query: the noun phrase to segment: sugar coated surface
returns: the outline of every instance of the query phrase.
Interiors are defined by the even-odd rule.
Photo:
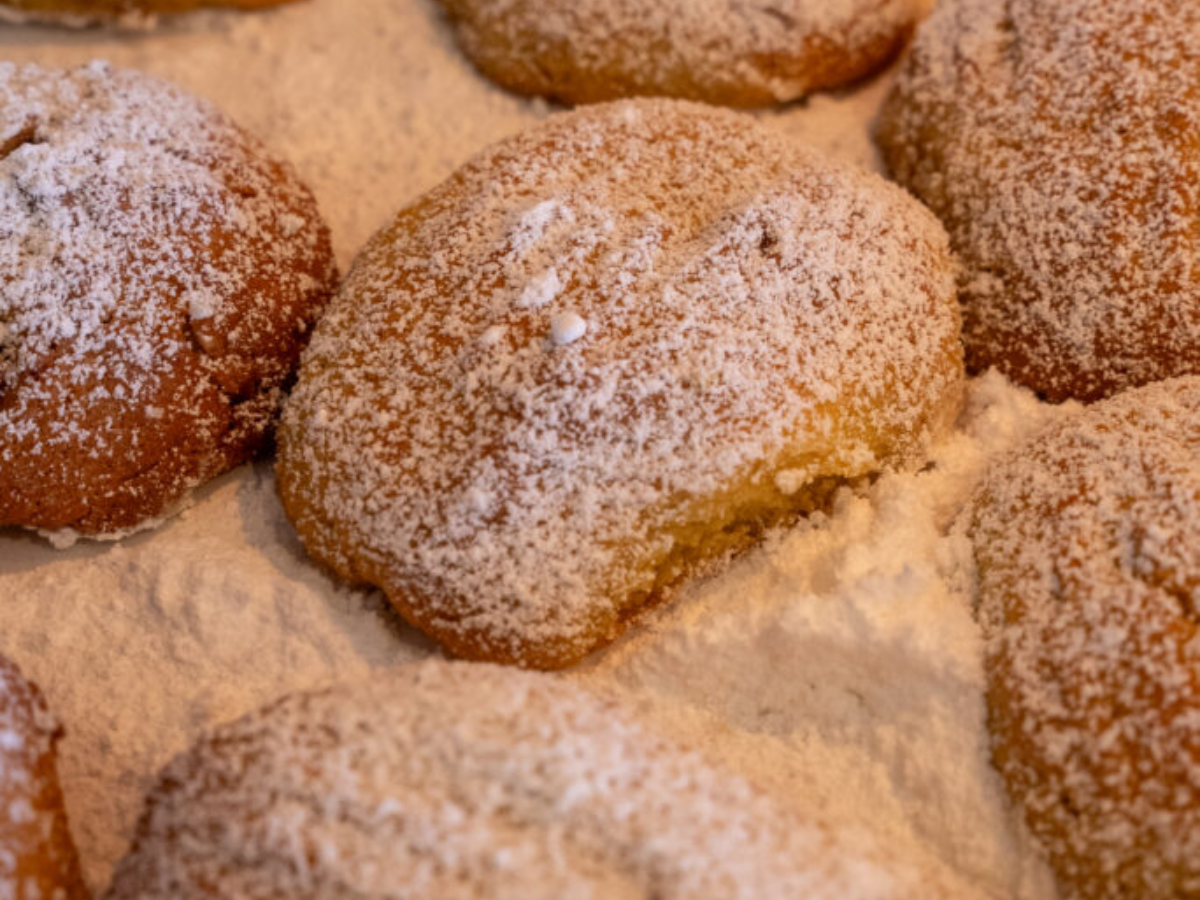
[[[776,538],[720,576],[694,585],[671,606],[571,677],[596,680],[664,703],[663,725],[713,754],[796,809],[873,831],[900,856],[948,871],[996,898],[1049,900],[1055,896],[1043,869],[1023,839],[986,756],[981,638],[969,611],[970,550],[949,527],[991,456],[1070,410],[1046,407],[992,375],[973,382],[960,426],[923,473],[882,478],[867,497],[844,496],[832,512]],[[307,560],[277,501],[269,463],[240,469],[200,490],[191,508],[162,527],[112,545],[84,543],[62,552],[25,533],[0,533],[0,648],[38,682],[68,734],[59,747],[64,791],[90,882],[101,887],[125,850],[143,797],[157,770],[210,726],[250,711],[288,691],[351,679],[433,654],[430,644],[398,621],[378,596],[340,586]],[[213,101],[293,163],[318,196],[343,267],[376,228],[490,142],[543,118],[547,108],[493,90],[463,61],[433,4],[408,0],[311,0],[262,15],[204,14],[145,33],[71,32],[0,27],[0,59],[64,66],[102,57],[167,77]],[[770,125],[846,160],[874,165],[867,125],[887,86],[879,80],[847,95],[814,97],[808,104],[763,117]]]

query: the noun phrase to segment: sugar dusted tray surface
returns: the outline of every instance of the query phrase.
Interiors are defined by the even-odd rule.
[[[1054,895],[1045,872],[1017,829],[986,758],[979,635],[969,613],[970,553],[949,524],[989,458],[1059,414],[995,376],[974,381],[959,431],[937,450],[934,466],[919,475],[883,478],[868,498],[844,497],[835,511],[776,538],[717,578],[695,585],[622,642],[590,661],[572,677],[613,681],[662,705],[664,723],[804,810],[875,830],[900,851],[930,866],[947,867],[988,897],[1050,900]],[[240,715],[288,691],[354,678],[435,652],[428,642],[396,619],[379,596],[341,587],[308,562],[275,497],[270,464],[262,463],[229,474],[201,490],[190,509],[161,528],[114,545],[81,544],[62,552],[22,532],[0,532],[0,648],[39,682],[67,731],[60,762],[70,812],[90,882],[101,887],[125,848],[144,792],[157,769],[208,725]],[[263,15],[205,14],[145,32],[64,31],[0,25],[0,59],[66,66],[98,58],[159,73],[212,100],[294,162],[319,197],[342,265],[394,211],[439,182],[477,150],[542,118],[549,109],[491,88],[460,58],[433,4],[422,0],[312,0]],[[875,167],[867,126],[887,87],[887,75],[855,90],[764,115],[764,121],[839,157]]]

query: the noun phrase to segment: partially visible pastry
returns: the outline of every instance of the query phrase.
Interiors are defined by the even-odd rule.
[[[159,14],[183,13],[204,7],[227,7],[250,10],[282,5],[295,0],[0,0],[0,21],[41,22],[71,25],[86,25],[106,22],[135,20]]]
[[[958,313],[945,234],[932,216],[905,193],[872,174],[836,163],[741,114],[675,101],[643,100],[581,108],[490,148],[403,213],[367,245],[318,328],[281,422],[277,477],[284,505],[310,552],[350,581],[380,586],[403,615],[462,657],[546,668],[565,666],[618,636],[641,611],[663,600],[677,584],[752,546],[766,531],[825,504],[838,487],[888,469],[919,465],[956,417],[963,385]]]
[[[945,0],[922,27],[878,122],[877,138],[890,172],[944,220],[963,268],[960,280],[968,367],[977,371],[992,366],[1050,399],[1094,400],[1161,379],[1200,372],[1200,3],[1190,0]]]
[[[1187,900],[1200,894],[1200,376],[1153,384],[1092,406],[1007,457],[990,472],[973,504],[969,526],[979,572],[979,613],[987,638],[989,723],[995,738],[995,761],[1013,799],[1046,849],[1065,896],[1094,900]]]
[[[364,684],[290,697],[217,730],[169,765],[150,794],[130,853],[117,869],[107,900],[346,900],[610,900],[644,898],[670,900],[961,900],[940,878],[896,859],[866,834],[850,835],[798,814],[744,780],[667,738],[628,701],[550,676],[474,664],[436,662],[409,666]]]
[[[484,74],[503,86],[524,94],[538,95],[576,104],[639,96],[665,96],[739,107],[763,106],[795,100],[815,90],[848,84],[881,68],[902,49],[924,8],[924,0],[763,0],[754,4],[728,0],[508,0],[439,0],[450,16],[462,48]]]
[[[86,900],[88,895],[70,833],[56,769],[56,743],[62,731],[48,711],[37,687],[25,680],[12,662],[0,655],[0,896],[8,900]]]
[[[329,235],[312,196],[291,169],[209,104],[151,76],[98,63],[67,71],[0,63],[0,523],[67,535],[116,535],[149,525],[178,505],[196,485],[251,458],[268,440],[282,396],[313,324],[334,289],[337,275]]]

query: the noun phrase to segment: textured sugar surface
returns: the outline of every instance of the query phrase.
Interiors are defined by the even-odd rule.
[[[962,428],[938,455],[938,470],[883,481],[898,490],[858,500],[679,598],[671,614],[655,620],[606,655],[596,677],[644,689],[668,701],[687,740],[700,742],[801,811],[849,820],[883,836],[901,857],[926,857],[965,875],[995,897],[1048,900],[1054,896],[1033,854],[1021,844],[987,761],[980,643],[956,569],[965,550],[943,531],[989,457],[1059,413],[997,379],[977,383]],[[0,644],[42,687],[68,733],[59,750],[66,800],[91,884],[99,889],[126,848],[142,798],[160,767],[208,727],[264,705],[285,692],[353,678],[431,653],[429,645],[394,621],[379,598],[340,587],[308,562],[275,498],[269,466],[246,467],[199,491],[194,508],[159,529],[110,547],[81,545],[60,553],[25,535],[0,533]],[[0,58],[73,66],[100,56],[153,71],[213,101],[291,161],[316,193],[344,268],[374,230],[488,144],[540,119],[546,110],[492,89],[462,58],[431,5],[413,0],[311,0],[257,16],[200,15],[144,35],[0,28]],[[867,126],[887,85],[879,82],[844,96],[822,96],[762,120],[851,162],[874,164]],[[916,668],[929,673],[915,688],[904,676]],[[690,710],[710,712],[691,725]]]
[[[253,346],[255,334],[274,331],[274,308],[245,299],[255,284],[270,284],[275,297],[306,296],[319,286],[295,267],[308,266],[320,236],[309,220],[288,210],[308,210],[311,203],[294,181],[280,178],[272,162],[255,158],[258,147],[212,107],[163,82],[101,63],[66,71],[0,62],[0,395],[0,463],[26,464],[42,456],[51,468],[80,456],[126,462],[118,454],[139,451],[139,424],[195,408],[193,426],[204,432],[205,397],[215,383],[227,391],[225,344]],[[228,427],[261,433],[279,396],[264,404],[248,403]],[[59,397],[64,377],[75,387],[68,405]],[[272,373],[266,361],[252,364]]]
[[[982,622],[989,637],[988,663],[995,690],[1008,699],[992,715],[1003,728],[1017,732],[1003,768],[1064,869],[1099,885],[1090,896],[1123,897],[1122,879],[1130,879],[1145,896],[1193,896],[1200,885],[1200,377],[1160,383],[1099,404],[1038,439],[989,473],[974,509],[972,532],[980,565]],[[1126,870],[1135,865],[1144,875],[1131,879]]]
[[[130,860],[119,869],[110,898],[122,900],[208,896],[214,886],[225,896],[241,896],[256,882],[295,898],[448,896],[483,900],[622,897],[703,898],[886,898],[947,896],[945,888],[886,858],[871,841],[839,834],[816,821],[806,820],[740,778],[668,739],[631,705],[553,677],[462,663],[427,662],[353,687],[292,698],[228,727],[171,766]]]
[[[607,606],[646,585],[645,558],[669,553],[671,524],[740,481],[771,481],[790,493],[822,476],[857,477],[921,452],[935,410],[957,400],[957,374],[946,349],[958,327],[944,234],[937,222],[903,193],[872,175],[833,163],[736,115],[672,101],[640,101],[586,109],[487,152],[422,202],[423,222],[414,235],[399,225],[376,238],[360,259],[316,332],[282,423],[283,456],[319,488],[310,500],[335,537],[316,526],[321,551],[343,571],[390,572],[389,593],[412,585],[425,600],[424,617],[483,632],[500,645],[576,638]],[[359,554],[338,558],[346,532]]]
[[[875,53],[914,23],[927,3],[923,0],[768,0],[756,3],[721,0],[580,0],[544,3],[515,0],[499,3],[470,0],[440,0],[460,22],[464,45],[499,64],[506,51],[512,54],[510,65],[516,69],[536,67],[529,57],[564,53],[577,71],[591,73],[598,84],[614,76],[649,93],[660,93],[665,85],[687,86],[688,92],[750,94],[788,102],[804,95],[827,74],[819,71],[800,72],[786,63],[816,47],[841,48],[849,55]],[[485,41],[502,41],[505,51],[485,45]]]
[[[986,362],[1010,357],[1016,365],[1050,372],[1027,382],[1048,394],[1095,397],[1129,385],[1200,370],[1200,6],[1190,0],[1076,0],[1051,4],[1029,1],[955,0],[943,4],[919,32],[913,64],[906,68],[899,102],[891,103],[882,134],[891,146],[893,166],[914,191],[946,220],[965,265],[963,285],[968,306],[968,348]]]
[[[53,828],[52,817],[34,807],[30,801],[40,792],[41,786],[32,765],[51,750],[51,743],[58,726],[41,699],[10,662],[0,657],[0,799],[0,837],[14,828],[21,829],[35,817],[42,817],[47,834]],[[17,861],[0,846],[0,898],[14,900],[33,895],[38,889],[37,884],[25,884],[17,874]]]

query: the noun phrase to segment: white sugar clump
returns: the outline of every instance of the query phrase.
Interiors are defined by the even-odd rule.
[[[589,326],[587,321],[573,310],[555,314],[551,320],[551,339],[556,346],[565,346],[575,342],[586,334]]]

